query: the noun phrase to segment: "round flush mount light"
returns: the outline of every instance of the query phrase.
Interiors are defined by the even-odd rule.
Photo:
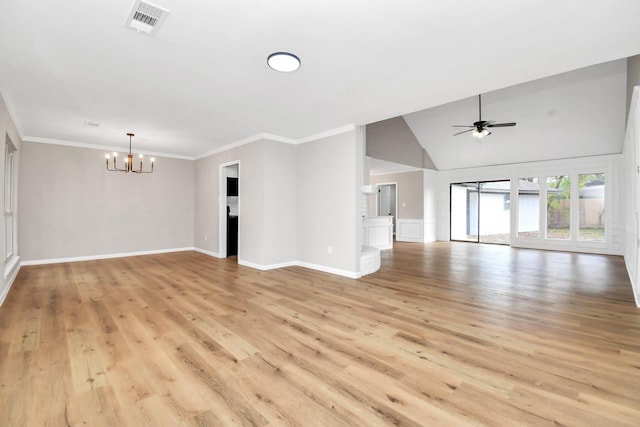
[[[300,67],[301,63],[300,59],[295,55],[291,53],[285,52],[276,52],[269,55],[267,61],[268,66],[276,71],[285,72],[289,72],[296,71]]]

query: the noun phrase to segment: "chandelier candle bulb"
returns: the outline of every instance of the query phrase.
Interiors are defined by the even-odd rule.
[[[111,171],[124,172],[126,173],[131,172],[139,174],[148,173],[152,173],[154,168],[154,163],[155,159],[151,158],[151,166],[150,170],[146,171],[144,169],[143,158],[144,158],[143,154],[139,154],[139,169],[134,169],[133,163],[133,159],[132,148],[131,148],[133,133],[127,133],[127,136],[129,136],[129,152],[124,161],[125,164],[123,168],[118,168],[116,161],[117,156],[117,152],[113,152],[113,168],[109,168],[109,154],[106,155],[106,167],[107,171]]]

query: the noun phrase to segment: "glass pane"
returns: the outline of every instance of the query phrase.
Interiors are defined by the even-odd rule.
[[[480,184],[480,242],[485,243],[510,244],[510,181],[485,182]]]
[[[571,181],[569,176],[565,175],[553,176],[547,177],[547,228],[546,237],[549,239],[570,239],[570,201]]]
[[[536,176],[535,178],[520,178],[518,184],[518,237],[531,238],[540,238],[539,227],[540,197],[540,189],[538,179]]]
[[[579,204],[580,209],[579,228],[579,240],[586,241],[605,241],[605,178],[604,173],[597,173],[595,174],[583,174],[579,175],[579,195],[580,199]]]
[[[478,188],[477,183],[463,183],[461,184],[451,184],[451,240],[471,241],[478,242]]]

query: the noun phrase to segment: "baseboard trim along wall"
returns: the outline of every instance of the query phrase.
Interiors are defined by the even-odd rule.
[[[192,247],[188,247],[184,248],[177,248],[158,250],[141,251],[137,252],[122,253],[76,257],[50,259],[21,261],[21,266],[52,264],[70,262],[88,261],[95,260],[116,258],[156,254],[187,251],[203,251]]]
[[[206,250],[199,248],[194,247],[192,250],[209,256],[217,258],[221,258],[219,253],[214,252]]]
[[[217,258],[220,258],[219,254],[214,252],[194,247],[188,247],[184,248],[178,248],[146,251],[112,254],[88,256],[51,259],[22,261],[19,265],[24,266],[86,261],[145,255],[187,251],[194,251]],[[267,265],[262,265],[239,259],[238,264],[244,266],[264,271],[285,267],[298,266],[350,278],[359,278],[362,276],[357,272],[353,272],[315,264],[298,261],[294,261]],[[8,287],[0,297],[3,298],[8,292]]]
[[[354,279],[360,278],[361,274],[358,273],[315,264],[298,261],[294,261],[268,265],[262,265],[242,260],[238,260],[238,264],[244,266],[264,271],[281,268],[296,266],[310,269],[341,276]]]

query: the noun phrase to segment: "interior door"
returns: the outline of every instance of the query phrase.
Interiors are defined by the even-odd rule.
[[[378,215],[381,216],[391,215],[391,189],[389,185],[380,185],[379,188],[379,196],[378,200],[379,204]]]
[[[396,184],[395,183],[391,184],[385,184],[379,185],[378,204],[378,216],[392,216],[393,232],[395,235],[396,217]]]

